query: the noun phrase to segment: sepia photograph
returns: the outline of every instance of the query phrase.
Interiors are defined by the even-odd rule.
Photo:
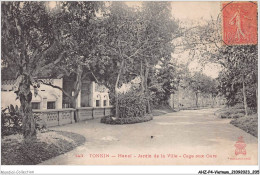
[[[169,165],[258,165],[258,5],[256,1],[113,1],[1,1],[1,165]],[[242,174],[259,174],[259,169],[251,170],[244,170]],[[206,174],[201,170],[194,173]],[[7,174],[11,171],[1,171],[1,173]],[[26,172],[26,174],[33,174],[36,172]]]

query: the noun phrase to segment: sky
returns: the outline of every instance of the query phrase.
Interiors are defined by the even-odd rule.
[[[207,20],[211,19],[211,15],[214,18],[216,18],[220,12],[220,2],[209,2],[205,1],[207,2],[171,2],[172,12],[173,16],[178,19],[187,20]]]
[[[209,19],[212,17],[210,16],[216,17],[220,12],[220,2],[212,1],[210,2],[206,1],[198,2],[194,1],[192,2],[184,1],[180,2],[176,1],[172,1],[171,3],[172,13],[173,16],[178,19],[186,20],[186,19],[190,20]],[[137,6],[141,6],[142,2],[138,1],[129,1],[131,2],[126,2],[127,5],[133,7]]]
[[[221,11],[220,6],[221,8],[221,6],[220,2],[213,1],[209,2],[205,1],[195,2],[187,2],[189,1],[179,2],[173,1],[172,3],[171,1],[172,14],[175,19],[182,23],[187,23],[187,25],[201,25],[206,23],[206,21],[213,19],[217,19],[218,15],[220,15]],[[206,64],[203,68],[197,60],[190,61],[188,52],[184,52],[180,54],[177,54],[173,53],[173,58],[178,60],[177,62],[181,64],[184,64],[189,63],[189,68],[191,72],[197,71],[201,71],[205,74],[213,78],[217,77],[220,70],[221,70],[221,66],[216,64]],[[126,2],[127,5],[133,7],[138,6],[136,7],[141,6],[141,2]]]
[[[218,15],[220,15],[220,2],[214,2],[210,1],[212,2],[171,2],[172,12],[173,17],[181,21],[191,23],[196,23],[196,25],[202,24],[208,20],[215,19],[217,19]],[[217,78],[218,74],[221,69],[221,66],[216,64],[210,63],[202,67],[200,63],[197,60],[189,61],[189,54],[186,53],[188,52],[184,52],[184,53],[176,55],[173,55],[173,57],[176,57],[180,63],[184,64],[188,62],[189,62],[189,68],[191,72],[198,71],[202,70],[203,73],[213,78]]]

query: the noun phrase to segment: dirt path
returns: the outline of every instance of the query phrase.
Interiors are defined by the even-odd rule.
[[[246,165],[257,165],[258,145],[257,138],[230,124],[228,119],[218,119],[213,114],[216,109],[205,109],[203,110],[189,110],[177,112],[155,117],[154,120],[148,122],[128,125],[107,125],[99,122],[100,119],[91,120],[79,123],[53,128],[52,129],[72,132],[84,135],[86,139],[86,143],[72,151],[41,163],[43,164],[54,165],[91,165],[95,164],[100,165],[123,164],[142,165],[166,164],[171,165],[235,165],[241,164]],[[246,154],[235,155],[235,146],[236,142],[241,135],[246,145]]]

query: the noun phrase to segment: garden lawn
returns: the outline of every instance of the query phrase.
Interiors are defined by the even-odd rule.
[[[217,117],[225,119],[226,118],[231,118],[235,120],[231,120],[230,123],[231,124],[239,128],[252,135],[256,137],[258,137],[258,118],[257,114],[253,114],[253,110],[249,110],[249,116],[245,116],[245,112],[243,108],[243,106],[236,106],[232,107],[226,107],[218,110],[214,113]]]
[[[222,118],[239,118],[244,116],[245,114],[245,113],[244,109],[236,107],[224,107],[226,108],[222,108],[218,110],[214,113],[217,117]]]
[[[158,116],[163,115],[169,113],[175,112],[175,110],[174,110],[168,106],[160,106],[162,107],[158,107],[152,110],[152,115],[154,116]]]
[[[230,123],[239,128],[252,135],[256,137],[258,137],[258,115],[256,114],[247,116],[245,116],[231,121]]]
[[[23,141],[23,136],[19,134],[6,136],[2,137],[1,142],[1,165],[33,165],[41,163],[41,162],[65,153],[84,143],[85,141],[85,137],[74,133],[62,131],[48,131],[44,133],[38,133],[36,141],[26,145]]]

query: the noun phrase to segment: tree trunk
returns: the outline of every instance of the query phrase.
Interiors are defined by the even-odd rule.
[[[71,100],[72,100],[72,106],[75,110],[76,109],[74,113],[74,116],[75,122],[79,122],[79,117],[77,111],[77,107],[81,107],[77,105],[77,100],[80,90],[81,92],[82,80],[82,72],[83,74],[82,66],[80,65],[78,65],[77,72],[76,81],[74,85],[75,92],[74,95]]]
[[[77,109],[77,100],[76,102],[77,98],[77,97],[74,96],[70,98],[71,100],[71,102],[72,108],[76,109],[74,112],[74,120],[75,122],[79,122],[80,121],[79,118],[77,111],[76,107]]]
[[[119,113],[118,98],[118,87],[119,81],[123,67],[124,63],[124,59],[121,63],[121,65],[118,73],[117,78],[115,85],[115,117],[118,118],[119,118]]]
[[[20,83],[18,92],[21,105],[21,109],[23,118],[22,123],[23,135],[25,143],[28,143],[35,140],[36,138],[36,132],[35,121],[32,110],[31,103],[32,97],[32,93],[30,90],[30,79],[28,76],[24,76],[24,78],[21,83]]]
[[[143,95],[145,90],[144,83],[144,76],[143,65],[143,61],[141,60],[140,72],[141,84],[141,92]]]
[[[118,99],[118,90],[117,89],[118,85],[117,84],[119,83],[116,83],[115,88],[115,117],[118,118],[119,118],[119,112]]]
[[[212,97],[212,101],[213,103],[212,107],[215,107],[216,105],[216,97]]]
[[[256,112],[258,112],[258,91],[257,82],[256,85]]]
[[[150,99],[148,88],[148,81],[149,67],[147,60],[145,60],[145,67],[146,65],[145,69],[144,80],[145,96],[148,97],[147,102],[147,111],[146,111],[149,115],[151,112],[150,100],[149,97]]]
[[[247,102],[246,91],[246,87],[244,79],[244,75],[242,80],[243,90],[243,95],[244,103],[245,115],[248,116],[248,109]]]
[[[195,96],[195,100],[196,106],[198,109],[198,93],[196,91]]]

